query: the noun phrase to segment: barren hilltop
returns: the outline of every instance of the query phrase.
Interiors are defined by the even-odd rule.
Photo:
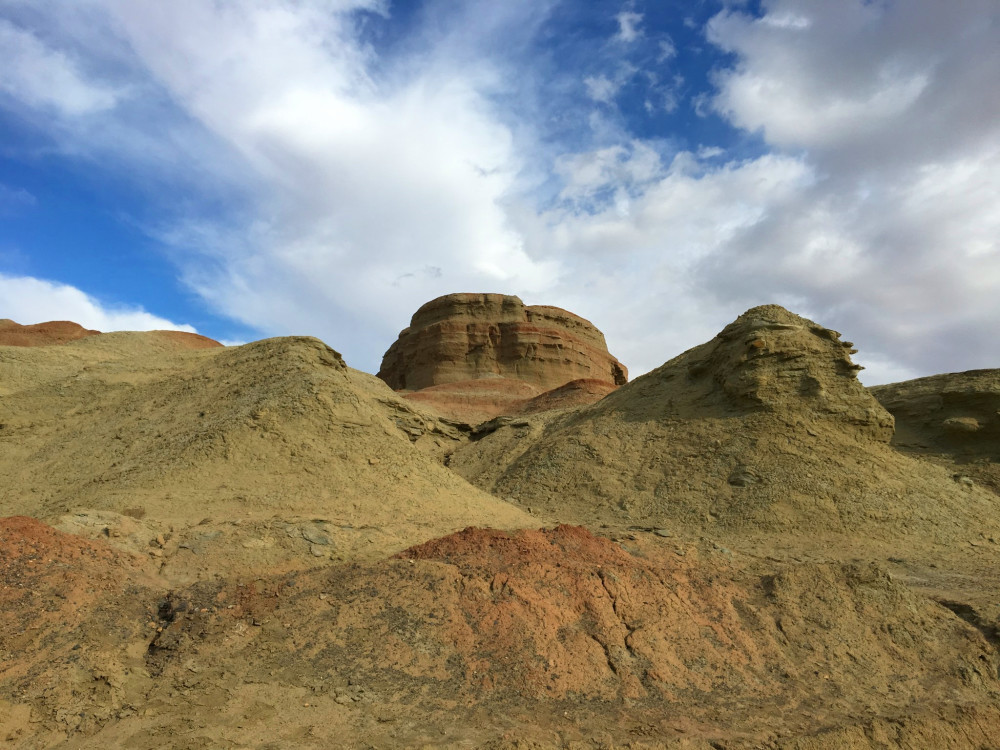
[[[101,333],[63,322],[23,326],[0,320],[0,743],[19,748],[158,748],[341,747],[390,748],[786,750],[1000,748],[1000,370],[956,373],[865,389],[841,334],[772,304],[745,311],[715,337],[630,382],[596,326],[570,312],[498,294],[453,294],[424,304],[388,350],[377,377],[352,369],[333,348],[314,338],[286,337],[232,347],[180,332]]]

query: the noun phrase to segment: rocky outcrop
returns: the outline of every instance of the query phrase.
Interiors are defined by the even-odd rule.
[[[53,321],[30,325],[21,325],[10,319],[0,319],[0,345],[13,346],[42,346],[66,343],[90,336],[99,335],[100,331],[87,329],[74,322],[66,321]]]
[[[857,380],[852,345],[835,332],[771,304],[749,310],[705,344],[695,347],[587,407],[554,415],[529,416],[503,424],[453,453],[449,466],[481,488],[572,523],[725,529],[737,534],[749,528],[811,533],[863,529],[873,537],[892,538],[901,533],[947,536],[988,523],[996,529],[995,497],[977,487],[957,482],[945,470],[903,455],[892,447],[893,418]]]
[[[895,418],[897,428],[894,443],[901,448],[919,451],[951,454],[956,456],[1000,458],[1000,369],[986,369],[959,373],[943,374],[897,383],[873,387],[869,390]]]
[[[903,382],[872,387],[870,391],[895,418],[896,424],[893,446],[902,451],[928,459],[945,467],[957,482],[968,485],[977,484],[1000,495],[1000,369],[985,369],[957,373],[941,374]]]
[[[841,334],[792,313],[777,305],[764,305],[749,310],[723,329],[713,341],[690,351],[655,371],[669,377],[685,374],[693,391],[689,403],[700,407],[714,398],[719,412],[766,410],[786,418],[806,417],[813,421],[843,422],[855,434],[869,436],[881,442],[888,442],[893,434],[893,419],[864,388],[855,375],[863,368],[851,361],[850,355],[856,353],[851,342],[840,340]]]
[[[608,351],[603,334],[587,320],[559,308],[548,306],[526,306],[518,297],[498,294],[450,294],[428,302],[416,311],[411,322],[385,354],[378,376],[394,389],[414,391],[434,386],[486,378],[508,378],[525,382],[546,391],[578,379],[593,379],[620,386],[627,381],[627,370]]]
[[[0,319],[0,345],[27,347],[61,345],[93,336],[103,335],[101,331],[86,328],[74,322],[68,321],[53,321],[30,325],[21,325],[10,319]],[[154,331],[136,332],[140,335],[160,342],[174,349],[198,349],[215,348],[224,346],[217,341],[199,334],[174,330],[158,330]]]

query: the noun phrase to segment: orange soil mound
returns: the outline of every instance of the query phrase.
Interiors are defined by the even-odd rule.
[[[100,331],[85,328],[74,322],[66,321],[53,321],[30,325],[21,325],[9,319],[1,319],[0,324],[0,345],[30,347],[66,344],[86,337],[102,335]],[[171,344],[174,349],[201,349],[221,347],[221,343],[199,334],[173,330],[159,330],[140,333],[153,339]]]
[[[66,343],[90,336],[100,334],[100,331],[86,329],[76,323],[68,321],[53,321],[30,325],[21,325],[9,319],[2,319],[0,323],[0,345],[13,346],[46,346]]]
[[[0,723],[7,736],[48,747],[75,731],[82,746],[149,748],[161,746],[164,732],[191,731],[198,746],[250,746],[267,737],[284,746],[422,747],[450,733],[451,747],[565,747],[565,743],[505,746],[499,737],[520,726],[553,740],[555,729],[622,745],[638,730],[653,743],[686,735],[699,750],[724,737],[726,747],[825,748],[821,735],[836,727],[839,747],[883,747],[851,739],[904,716],[929,737],[969,736],[985,747],[997,743],[998,656],[980,632],[945,609],[909,591],[872,565],[815,564],[743,569],[707,546],[680,547],[651,535],[614,542],[573,526],[511,532],[472,528],[418,546],[378,563],[326,567],[242,583],[221,580],[163,594],[130,575],[108,571],[110,550],[54,531],[27,519],[3,520],[4,570],[18,572],[5,586],[43,591],[37,601],[17,605],[25,622],[0,621],[0,639],[27,629],[32,645],[3,642],[0,702],[14,697],[19,724]],[[76,609],[78,619],[37,623],[51,607]],[[74,597],[60,576],[94,591],[100,602]],[[816,733],[817,742],[792,740]]]
[[[448,572],[435,590],[435,604],[444,609],[441,637],[463,657],[466,681],[479,687],[547,697],[664,698],[672,701],[694,692],[727,691],[763,699],[785,691],[808,666],[859,691],[878,692],[891,682],[905,643],[923,651],[917,672],[948,672],[946,653],[961,641],[979,642],[978,635],[955,618],[891,583],[888,576],[871,566],[810,565],[760,579],[742,579],[724,564],[701,565],[694,555],[632,554],[610,540],[595,536],[582,527],[562,525],[552,530],[505,532],[472,528],[407,550],[397,557],[446,563]],[[905,626],[909,635],[880,631],[877,621],[899,622],[892,613],[900,606],[917,609]],[[798,688],[804,696],[824,689],[807,679]],[[815,622],[822,622],[826,633],[815,630]]]
[[[149,619],[144,610],[151,597],[141,594],[139,565],[135,558],[99,543],[60,532],[30,517],[0,518],[0,697],[17,696],[19,704],[8,705],[10,721],[0,715],[0,741],[18,739],[28,728],[27,705],[49,717],[49,726],[65,730],[93,730],[121,712],[133,700],[138,700],[145,687],[141,656],[146,648],[142,626]],[[13,721],[24,712],[20,724]]]

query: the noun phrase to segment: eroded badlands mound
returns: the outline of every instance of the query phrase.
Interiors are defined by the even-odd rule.
[[[703,547],[686,546],[684,556],[650,538],[618,543],[578,527],[508,532],[472,528],[412,548],[380,562],[331,567],[237,584],[220,579],[156,596],[134,568],[101,543],[89,543],[21,518],[0,525],[0,579],[5,583],[0,646],[12,653],[26,642],[17,630],[41,633],[41,646],[0,672],[0,691],[21,700],[0,728],[34,746],[52,746],[68,731],[93,747],[162,748],[165,736],[183,736],[185,747],[246,747],[268,741],[282,747],[505,747],[772,748],[993,747],[1000,739],[998,653],[977,629],[868,564],[787,565],[761,573]]]
[[[1000,496],[988,490],[1000,380],[992,370],[873,389],[888,411],[856,380],[851,345],[836,333],[776,306],[751,309],[713,339],[625,386],[613,374],[581,378],[575,354],[566,356],[569,380],[554,388],[521,379],[519,373],[558,370],[558,346],[525,347],[504,373],[430,386],[401,397],[376,377],[353,370],[325,343],[301,336],[197,350],[184,335],[114,333],[28,348],[0,344],[0,511],[0,563],[0,743],[19,748],[486,748],[490,750],[834,750],[982,750],[1000,745]],[[467,348],[483,331],[472,316],[461,329],[440,327],[441,341],[462,342],[440,369],[464,377],[475,362],[499,362],[507,344]],[[502,404],[509,416],[471,427],[442,419],[414,398],[424,393],[465,409]],[[558,337],[597,341],[573,328],[571,315]],[[558,315],[546,312],[534,321],[551,331]]]
[[[549,306],[527,306],[516,296],[496,294],[450,294],[425,303],[413,316],[410,324],[386,352],[378,376],[397,391],[406,391],[406,398],[431,406],[445,416],[473,423],[504,414],[536,411],[545,392],[579,381],[579,387],[566,389],[557,400],[563,407],[591,403],[627,381],[627,370],[608,351],[603,334],[588,321],[560,308]]]
[[[99,331],[87,329],[74,322],[66,321],[53,321],[29,325],[21,325],[10,319],[0,319],[0,346],[36,346],[57,345],[89,336],[98,335]]]
[[[298,559],[305,565],[336,556],[377,555],[477,522],[508,528],[532,522],[523,512],[470,486],[435,460],[434,452],[458,439],[457,431],[395,396],[379,379],[348,368],[338,354],[315,338],[270,339],[232,348],[188,349],[184,343],[156,335],[120,333],[89,337],[63,346],[0,350],[0,503],[7,514],[31,515],[81,533],[112,534],[116,543],[146,553],[153,538],[158,561],[180,575],[213,575],[213,568],[265,567]]]
[[[774,305],[749,309],[712,340],[681,355],[587,407],[572,412],[511,423],[455,452],[449,466],[485,490],[573,522],[700,528],[848,531],[863,529],[887,539],[914,533],[938,541],[964,538],[972,527],[998,528],[997,496],[960,481],[934,465],[917,462],[891,448],[893,418],[857,380],[851,345],[837,333]]]
[[[100,331],[87,329],[76,323],[68,321],[54,321],[28,325],[21,325],[9,319],[0,319],[0,346],[47,346],[64,344],[91,336],[101,335]],[[203,335],[181,331],[163,330],[147,332],[148,337],[165,339],[183,348],[195,349],[221,347],[220,343]]]

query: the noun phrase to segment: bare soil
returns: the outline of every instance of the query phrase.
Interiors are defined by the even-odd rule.
[[[0,520],[0,745],[21,748],[571,748],[779,749],[1000,748],[1000,499],[987,480],[995,466],[988,412],[965,413],[1000,392],[989,374],[875,391],[885,408],[855,380],[848,345],[833,332],[774,307],[752,309],[713,340],[586,407],[553,396],[540,410],[469,428],[394,393],[375,377],[349,369],[336,352],[314,338],[273,339],[235,348],[191,349],[184,340],[153,334],[101,334],[54,346],[0,347]],[[927,412],[935,389],[977,394],[955,413]]]

